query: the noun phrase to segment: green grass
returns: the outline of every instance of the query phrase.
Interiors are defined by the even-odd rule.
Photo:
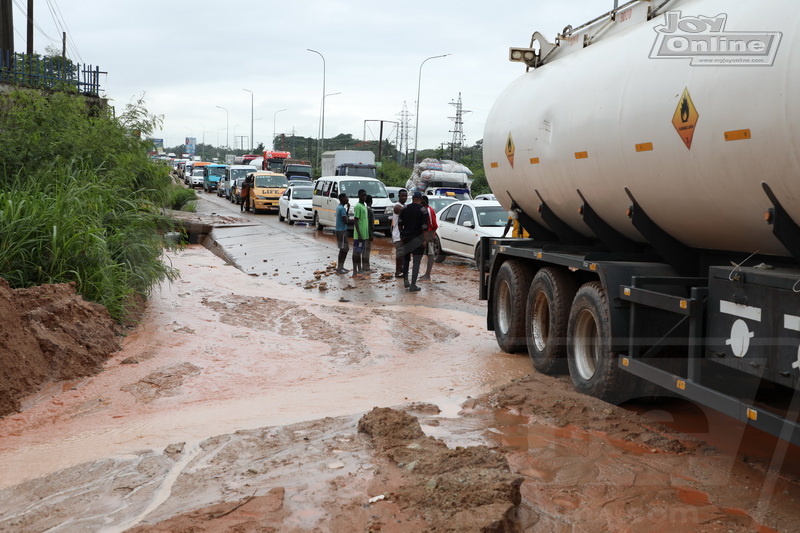
[[[177,272],[162,261],[166,242],[163,236],[174,228],[172,222],[160,213],[160,206],[172,206],[176,196],[166,169],[150,162],[147,157],[145,143],[129,134],[118,120],[88,115],[85,107],[61,96],[50,98],[28,94],[12,93],[0,98],[0,146],[8,141],[14,150],[0,152],[0,273],[14,288],[50,283],[75,282],[77,291],[87,299],[103,304],[117,321],[127,320],[133,304],[146,296],[159,281],[177,278]]]

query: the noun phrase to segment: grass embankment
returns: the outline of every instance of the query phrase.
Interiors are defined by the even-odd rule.
[[[146,294],[160,281],[176,277],[177,272],[161,260],[165,243],[164,234],[171,229],[171,221],[160,213],[160,206],[172,207],[171,202],[180,195],[166,168],[149,161],[146,142],[130,132],[138,130],[143,138],[157,126],[158,119],[148,115],[141,102],[128,106],[124,114],[115,119],[98,110],[90,110],[82,98],[66,94],[40,95],[26,90],[0,95],[0,271],[0,275],[16,288],[48,283],[76,282],[78,292],[88,299],[103,304],[117,321],[126,319],[133,303]]]

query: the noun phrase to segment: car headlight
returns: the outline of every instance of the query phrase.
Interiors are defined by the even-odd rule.
[[[289,207],[294,209],[298,209],[299,207],[299,205],[297,203],[293,202],[289,204]]]

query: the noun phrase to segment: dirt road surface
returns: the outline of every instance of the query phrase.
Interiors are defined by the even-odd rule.
[[[526,356],[503,354],[485,327],[485,305],[477,300],[477,273],[468,261],[450,260],[434,268],[434,281],[415,294],[405,292],[394,278],[390,244],[377,241],[372,274],[367,280],[333,274],[331,264],[336,252],[331,233],[279,223],[274,215],[239,215],[236,206],[206,194],[199,211],[214,224],[212,250],[196,244],[166,257],[181,271],[181,280],[154,291],[141,325],[130,331],[99,374],[85,379],[54,383],[22,401],[22,411],[0,419],[0,531],[721,531],[800,531],[799,453],[793,448],[751,433],[713,413],[677,403],[616,407],[572,392],[568,378],[533,374]]]

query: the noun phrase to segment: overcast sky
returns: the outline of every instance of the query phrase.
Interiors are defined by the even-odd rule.
[[[463,0],[458,2],[407,0],[400,2],[349,0],[312,0],[274,1],[35,0],[35,51],[43,53],[48,45],[61,49],[61,30],[51,12],[59,14],[68,34],[68,56],[75,61],[90,64],[108,73],[101,81],[105,94],[118,110],[144,92],[149,112],[164,116],[164,127],[154,137],[163,137],[166,147],[181,144],[187,135],[214,145],[234,145],[236,136],[250,136],[252,95],[242,89],[253,90],[254,141],[268,144],[273,132],[318,137],[323,89],[323,60],[308,48],[319,51],[325,59],[325,137],[346,133],[363,139],[366,120],[366,140],[378,140],[379,120],[400,122],[404,102],[410,115],[412,149],[420,65],[427,57],[450,53],[448,57],[428,60],[422,69],[419,117],[419,149],[433,148],[452,140],[456,108],[453,104],[461,94],[464,112],[463,129],[468,146],[482,138],[485,120],[495,98],[511,81],[524,73],[524,65],[507,61],[509,46],[528,46],[532,32],[540,31],[550,40],[567,25],[576,26],[613,8],[613,0]],[[26,51],[25,0],[14,0],[15,49]],[[383,135],[394,141],[398,126],[386,122]]]

